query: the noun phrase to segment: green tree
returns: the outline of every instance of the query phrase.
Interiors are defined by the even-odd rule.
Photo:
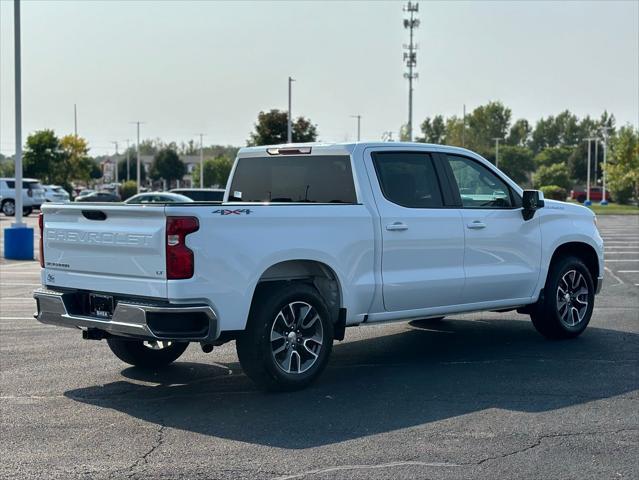
[[[517,183],[522,184],[528,183],[528,177],[529,173],[533,172],[535,168],[532,151],[526,147],[518,146],[505,145],[499,149],[499,168]]]
[[[287,142],[288,120],[288,113],[277,109],[273,109],[267,112],[263,111],[259,112],[257,122],[254,126],[255,130],[250,135],[250,139],[246,142],[249,146],[282,144]],[[299,117],[292,124],[292,142],[297,143],[314,142],[317,138],[317,127],[311,123],[310,119]]]
[[[571,156],[575,148],[560,146],[555,147],[548,147],[544,149],[534,157],[535,164],[538,166],[549,166],[557,164],[566,164],[570,156]]]
[[[204,159],[204,187],[210,188],[216,186],[225,187],[231,169],[234,162],[227,157],[221,156],[214,159]],[[200,166],[198,163],[193,170],[192,178],[193,177],[194,184],[199,184],[200,172]]]
[[[134,153],[129,159],[129,174],[128,178],[133,181],[136,181],[137,177],[137,159]],[[127,178],[127,162],[126,157],[118,162],[118,178],[124,182]],[[141,180],[143,183],[146,179],[146,173],[143,162],[140,167],[140,174]]]
[[[446,125],[442,115],[437,115],[432,120],[429,117],[424,120],[421,125],[421,130],[424,137],[417,138],[418,142],[437,144],[442,144],[446,142]]]
[[[128,181],[125,181],[120,187],[119,191],[122,201],[126,200],[137,193],[137,183],[132,180]]]
[[[0,177],[13,177],[15,174],[15,166],[14,161],[6,159],[4,159],[4,158],[0,160]]]
[[[48,184],[53,183],[62,183],[68,180],[64,166],[65,155],[61,148],[60,141],[53,130],[44,129],[33,133],[27,137],[24,155],[24,176],[37,178]]]
[[[511,117],[511,110],[503,105],[501,102],[489,102],[488,104],[477,107],[473,111],[466,119],[467,128],[465,136],[465,142],[468,147],[478,151],[491,149],[494,142],[493,138],[505,138],[509,129]]]
[[[446,127],[445,140],[447,145],[456,146],[468,146],[468,144],[465,140],[464,133],[464,128],[463,119],[459,118],[455,116],[453,116],[446,119]]]
[[[511,126],[507,139],[506,137],[506,141],[507,145],[523,147],[528,144],[532,128],[529,123],[526,119],[519,119]]]
[[[155,154],[149,173],[150,177],[156,180],[163,179],[170,183],[173,180],[181,180],[186,172],[186,166],[180,159],[177,153],[174,149],[166,147],[160,150]]]
[[[608,184],[613,198],[617,203],[628,203],[631,198],[639,196],[639,131],[634,129],[632,126],[628,125],[620,128],[618,133],[611,140],[611,155],[606,167],[606,172]]]
[[[533,177],[533,182],[536,189],[544,186],[558,186],[566,190],[570,190],[572,183],[567,168],[565,164],[554,164],[549,166],[543,165],[539,167]]]
[[[66,177],[67,181],[72,180],[78,180],[87,182],[91,179],[92,163],[93,163],[88,154],[89,150],[87,141],[82,137],[70,134],[63,137],[60,141],[60,147],[64,155],[64,169],[66,173]]]

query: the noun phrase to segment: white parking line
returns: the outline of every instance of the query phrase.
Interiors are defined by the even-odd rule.
[[[620,285],[624,284],[623,280],[616,276],[612,270],[607,267],[605,267],[605,269],[618,283],[610,286],[613,286]]]
[[[606,259],[605,262],[639,262],[639,259]]]
[[[0,283],[0,287],[23,286],[41,286],[41,283]]]
[[[618,273],[639,273],[639,270],[618,270]]]

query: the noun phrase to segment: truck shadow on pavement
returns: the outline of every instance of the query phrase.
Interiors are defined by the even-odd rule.
[[[559,342],[546,341],[534,331],[529,322],[518,320],[446,320],[442,322],[421,321],[395,329],[393,334],[336,344],[330,364],[317,383],[304,391],[281,394],[260,393],[236,364],[219,365],[179,362],[165,369],[152,372],[127,367],[122,373],[128,380],[67,391],[64,395],[76,401],[116,410],[148,422],[202,434],[256,444],[295,449],[325,445],[429,423],[491,408],[522,412],[543,412],[628,393],[639,389],[639,334],[590,327],[579,339]]]

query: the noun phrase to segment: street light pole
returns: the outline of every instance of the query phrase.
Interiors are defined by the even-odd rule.
[[[587,179],[586,198],[586,202],[584,202],[584,205],[589,206],[592,204],[590,197],[590,187],[591,181],[590,177],[591,173],[591,141],[597,139],[590,137],[585,140],[588,142],[587,165]]]
[[[15,84],[15,193],[15,222],[12,226],[20,228],[27,226],[22,222],[23,210],[22,185],[23,184],[22,153],[22,134],[21,130],[22,126],[21,105],[21,46],[20,23],[20,0],[14,0],[14,36]]]
[[[357,120],[357,141],[359,142],[361,138],[361,115],[359,114],[357,115],[351,115],[351,118],[356,118]]]
[[[497,137],[492,139],[495,141],[495,156],[496,154],[495,161],[495,165],[498,169],[499,163],[499,142],[504,139],[503,138],[499,138]]]
[[[204,167],[203,146],[203,134],[201,133],[199,134],[200,138],[200,188],[204,188]]]
[[[604,126],[600,128],[603,132],[603,163],[602,186],[602,199],[600,204],[605,206],[609,203],[606,199],[606,187],[607,173],[606,169],[607,155],[607,148],[608,132],[609,126]]]
[[[127,146],[127,150],[126,169],[126,174],[127,182],[130,181],[130,140],[126,139]]]
[[[287,143],[292,144],[292,84],[295,80],[289,76],[288,79],[288,108],[287,131]]]
[[[140,193],[141,180],[140,179],[141,171],[140,148],[140,124],[145,123],[140,121],[131,122],[137,125],[137,135],[136,152],[137,160],[136,171],[137,193]]]
[[[115,146],[115,158],[114,165],[115,171],[114,175],[116,185],[119,181],[118,164],[118,154],[119,156],[118,149],[118,141],[112,141],[112,142]]]

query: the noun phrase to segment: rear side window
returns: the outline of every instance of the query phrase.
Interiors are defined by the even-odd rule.
[[[23,189],[43,189],[42,185],[38,182],[33,182],[23,181],[22,186],[23,184]],[[7,180],[6,182],[8,188],[13,189],[15,188],[15,181],[13,180]]]
[[[437,176],[429,154],[414,152],[375,152],[373,156],[373,161],[382,192],[386,199],[396,204],[410,208],[436,208],[444,206]]]
[[[229,195],[229,201],[254,202],[285,202],[353,204],[357,202],[349,156],[277,156],[239,159],[235,170]]]

